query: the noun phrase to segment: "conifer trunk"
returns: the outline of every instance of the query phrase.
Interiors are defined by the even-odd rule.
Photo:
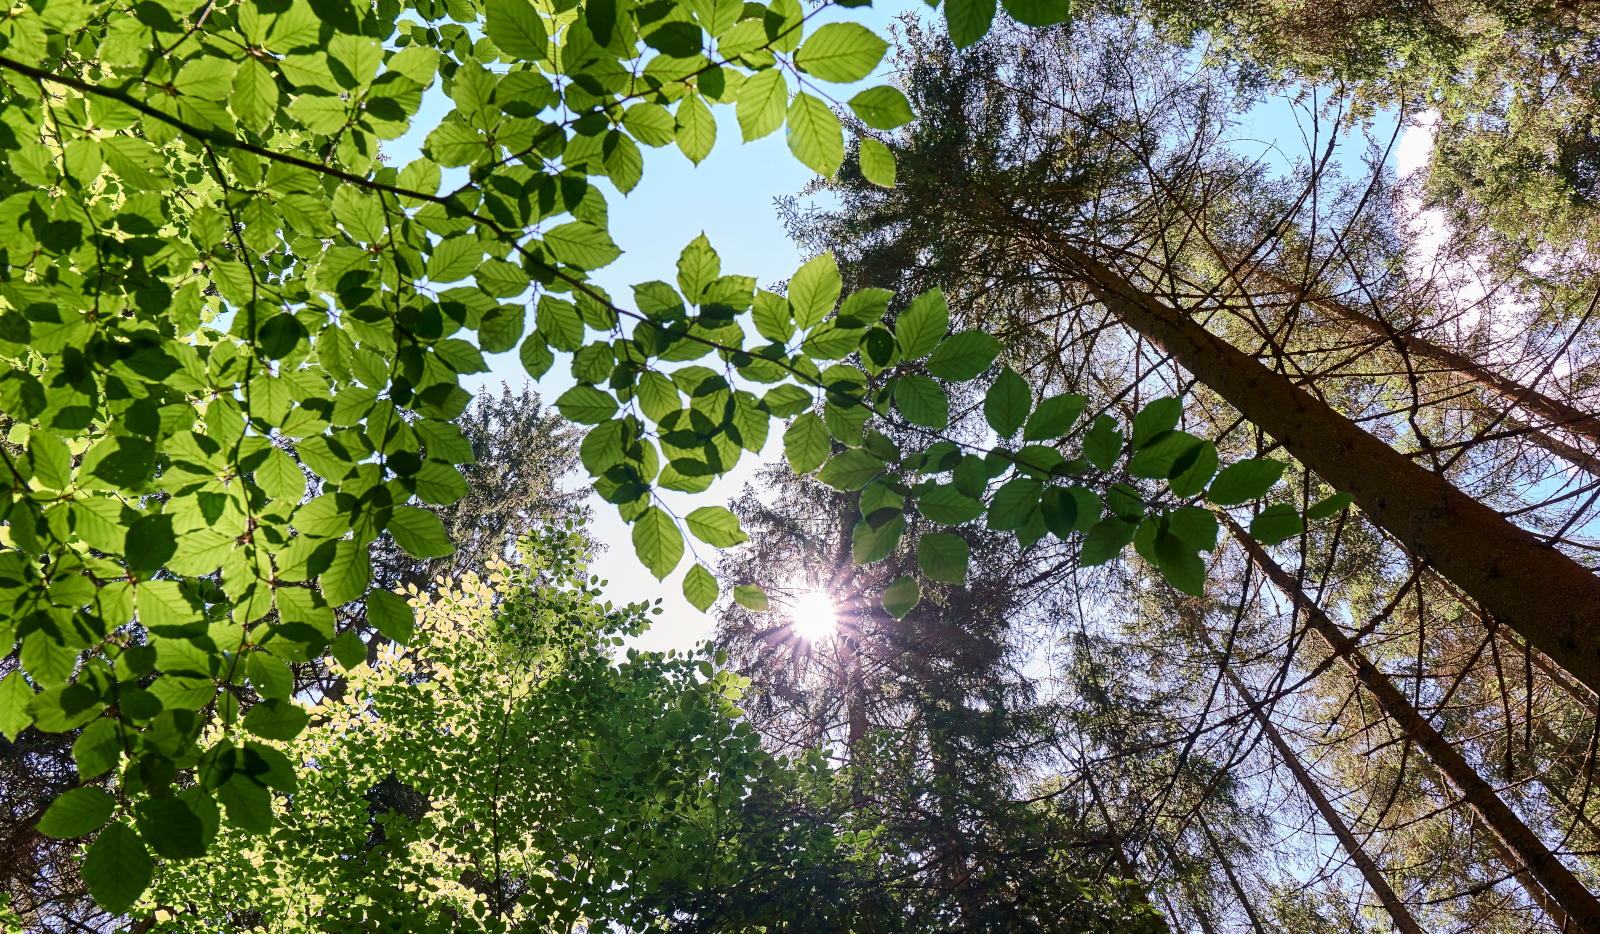
[[[1088,254],[1066,244],[1051,244],[1057,260],[1121,321],[1163,350],[1251,422],[1283,444],[1289,453],[1340,491],[1348,492],[1366,515],[1580,681],[1600,690],[1600,581],[1592,572],[1412,461],[1266,366],[1204,329],[1190,317],[1146,293]]]
[[[1457,373],[1515,405],[1537,414],[1551,424],[1596,443],[1600,443],[1600,419],[1569,404],[1496,373],[1463,355],[1418,336],[1398,331],[1383,321],[1337,300],[1313,295],[1275,274],[1262,272],[1261,276],[1279,290],[1295,294],[1319,309],[1334,315],[1392,343],[1406,355],[1425,359]]]
[[[1299,585],[1238,523],[1225,513],[1220,518],[1273,585],[1303,611],[1309,628],[1319,634],[1385,712],[1448,780],[1493,833],[1570,917],[1570,930],[1600,934],[1600,902],[1500,798],[1494,790],[1412,704],[1383,672],[1375,667],[1333,621],[1306,595]]]
[[[1473,829],[1484,835],[1499,860],[1517,881],[1533,904],[1539,907],[1557,930],[1564,932],[1573,930],[1569,917],[1556,900],[1544,890],[1509,850],[1501,839],[1485,826],[1480,815],[1475,812],[1469,812]],[[1424,762],[1425,773],[1442,792],[1446,791],[1443,780]]]
[[[1401,934],[1424,934],[1423,930],[1388,883],[1377,864],[1368,854],[1300,760],[1298,754],[1287,742],[1255,700],[1251,692],[1231,668],[1224,667],[1224,672],[1235,690],[1250,708],[1257,722],[1326,823],[1333,832],[1388,913]],[[1196,629],[1214,654],[1217,650],[1203,631]]]

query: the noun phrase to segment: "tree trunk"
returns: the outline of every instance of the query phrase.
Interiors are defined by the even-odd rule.
[[[1471,811],[1469,813],[1474,830],[1484,835],[1500,861],[1518,882],[1531,902],[1539,907],[1557,930],[1564,932],[1573,930],[1569,917],[1557,902],[1533,879],[1528,871],[1509,850],[1500,838],[1486,827],[1478,813]],[[1429,768],[1424,769],[1441,792],[1445,791],[1443,781]]]
[[[1220,517],[1266,577],[1300,609],[1304,611],[1308,627],[1319,634],[1405,734],[1413,739],[1427,758],[1451,783],[1487,826],[1571,918],[1573,929],[1600,934],[1600,902],[1522,821],[1444,737],[1417,710],[1384,673],[1375,667],[1333,621],[1306,595],[1295,580],[1225,512]]]
[[[1055,243],[1052,247],[1068,274],[1084,283],[1095,297],[1127,325],[1159,347],[1256,426],[1280,441],[1289,453],[1336,488],[1349,493],[1369,519],[1388,532],[1583,683],[1600,690],[1600,579],[1587,569],[1398,452],[1263,364],[1205,330],[1188,316],[1140,290],[1108,267],[1075,247]]]
[[[1123,846],[1123,839],[1113,822],[1090,769],[1085,766],[1084,774],[1098,810],[1105,825],[1119,870],[1125,880],[1134,885],[1135,893],[1142,904],[1154,907],[1150,901],[1144,884],[1136,871]],[[1170,926],[1166,918],[1157,913],[1161,929],[1170,933]]]
[[[1231,862],[1227,857],[1219,841],[1212,832],[1203,815],[1196,813],[1196,820],[1215,855],[1223,868],[1225,875],[1239,900],[1256,934],[1266,934],[1265,929],[1240,881],[1237,876]]]
[[[1317,296],[1275,274],[1263,271],[1257,274],[1280,291],[1292,293],[1321,310],[1341,318],[1393,343],[1403,354],[1428,360],[1461,375],[1513,404],[1538,415],[1550,424],[1600,444],[1600,418],[1494,372],[1463,355],[1418,336],[1398,331],[1385,322],[1337,300]]]
[[[1366,881],[1385,908],[1401,934],[1424,934],[1423,930],[1388,883],[1380,869],[1351,831],[1313,777],[1302,764],[1296,751],[1288,744],[1240,678],[1229,668],[1224,667],[1224,672],[1235,690],[1249,707],[1262,730],[1351,858]],[[1217,650],[1202,628],[1196,627],[1196,631],[1212,653],[1217,655]]]

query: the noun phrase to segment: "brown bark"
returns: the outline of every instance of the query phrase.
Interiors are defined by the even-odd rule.
[[[1586,685],[1600,690],[1600,581],[1592,572],[1412,461],[1266,366],[1204,329],[1189,316],[1162,303],[1083,251],[1060,244],[1052,246],[1067,273],[1080,281],[1121,321],[1172,356],[1175,361],[1335,488],[1349,493],[1365,515]]]
[[[1404,354],[1428,360],[1460,375],[1506,400],[1535,414],[1557,427],[1600,444],[1600,419],[1569,404],[1496,373],[1465,356],[1419,336],[1396,330],[1387,323],[1340,301],[1315,295],[1272,273],[1260,272],[1260,277],[1269,282],[1277,289],[1295,294],[1315,307],[1345,320],[1391,342]]]
[[[1153,908],[1148,896],[1145,886],[1135,870],[1122,845],[1122,839],[1113,822],[1090,769],[1085,769],[1084,774],[1098,810],[1106,825],[1106,829],[1114,855],[1123,878],[1135,886],[1135,894],[1141,902]],[[1170,932],[1170,926],[1165,917],[1157,914],[1162,930]]]
[[[1351,858],[1402,934],[1424,934],[1423,930],[1391,887],[1374,860],[1370,857],[1311,775],[1301,762],[1297,753],[1287,742],[1255,700],[1249,689],[1230,668],[1224,668],[1224,672],[1235,690],[1251,710],[1260,727],[1327,824]],[[1216,648],[1202,630],[1196,629],[1211,651],[1215,654]]]
[[[1564,932],[1573,930],[1569,917],[1557,902],[1531,876],[1527,870],[1498,836],[1485,826],[1479,814],[1469,811],[1473,829],[1485,837],[1501,862],[1518,882],[1531,902],[1539,907],[1558,930]],[[1443,782],[1434,770],[1426,769],[1426,773],[1443,792]]]
[[[1215,836],[1202,815],[1197,814],[1196,818],[1199,826],[1223,869],[1224,873],[1241,904],[1256,934],[1266,934],[1265,929],[1239,879],[1231,862],[1227,857],[1219,841]]]
[[[1299,585],[1238,523],[1225,513],[1220,518],[1265,576],[1305,614],[1307,624],[1338,655],[1384,711],[1448,780],[1493,833],[1571,918],[1569,929],[1600,934],[1600,902],[1503,801],[1456,749],[1422,716],[1399,689],[1356,648],[1342,630],[1306,595]]]

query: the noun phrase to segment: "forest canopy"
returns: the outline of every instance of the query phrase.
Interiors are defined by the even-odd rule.
[[[1586,9],[1449,2],[1412,7],[949,0],[879,36],[836,6],[694,0],[148,0],[34,0],[0,18],[0,443],[8,483],[0,504],[0,701],[9,923],[37,930],[1233,930],[1600,930],[1592,779],[1600,669],[1592,194],[1588,160],[1596,26]],[[816,179],[779,214],[807,258],[786,281],[759,284],[686,229],[676,267],[614,299],[596,280],[619,256],[606,199],[652,184],[641,145],[702,162],[718,144],[715,107],[731,108],[742,142],[776,134]],[[648,605],[606,602],[588,562],[604,546],[623,548],[717,621],[714,644],[657,654],[626,647],[648,627]],[[1286,165],[1239,148],[1236,118],[1266,100],[1301,107],[1308,145]],[[473,394],[495,354],[513,354],[532,381],[561,380],[550,411],[532,391]],[[771,458],[745,494],[723,506],[706,492],[747,458]],[[617,511],[631,541],[596,542],[583,521],[591,507]],[[1392,158],[1401,132],[1425,134],[1427,165],[1402,176]],[[422,156],[393,166],[383,146],[423,130]]]

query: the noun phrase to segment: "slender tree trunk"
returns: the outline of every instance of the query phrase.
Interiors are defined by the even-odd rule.
[[[1423,934],[1423,930],[1388,883],[1377,864],[1368,854],[1323,792],[1315,779],[1301,762],[1297,753],[1287,742],[1255,700],[1252,693],[1231,668],[1224,667],[1224,673],[1236,691],[1250,709],[1261,728],[1326,823],[1343,846],[1402,934]],[[1217,655],[1217,650],[1204,630],[1197,626],[1196,631],[1211,652]]]
[[[1281,442],[1290,454],[1339,490],[1348,492],[1367,516],[1586,685],[1600,690],[1600,580],[1590,571],[1412,461],[1266,366],[1204,329],[1190,317],[1142,291],[1102,263],[1073,246],[1053,244],[1058,262],[1124,323],[1162,349],[1252,423]]]
[[[1123,839],[1112,820],[1091,770],[1085,767],[1084,774],[1098,810],[1106,827],[1120,872],[1124,878],[1135,886],[1135,893],[1141,902],[1153,908],[1144,884],[1136,871],[1123,846]],[[1170,926],[1167,919],[1158,914],[1161,930],[1170,932]]]
[[[1396,330],[1387,323],[1340,301],[1315,295],[1275,274],[1263,271],[1257,274],[1278,290],[1295,294],[1315,307],[1345,320],[1391,342],[1404,354],[1428,360],[1456,373],[1494,393],[1510,403],[1536,414],[1551,424],[1596,443],[1600,443],[1600,419],[1573,406],[1494,372],[1463,355],[1418,336]]]
[[[1508,430],[1522,432],[1531,443],[1595,477],[1600,478],[1600,458],[1558,439],[1539,429],[1527,425],[1518,419],[1508,416],[1500,421]],[[1492,419],[1500,416],[1486,405],[1480,407],[1480,414]]]
[[[1202,900],[1190,883],[1188,874],[1178,871],[1178,859],[1176,851],[1162,840],[1161,845],[1166,849],[1167,855],[1186,897],[1193,908],[1197,920],[1204,934],[1218,934]]]
[[[1256,934],[1266,934],[1265,929],[1240,881],[1237,876],[1231,862],[1224,852],[1220,842],[1213,833],[1202,815],[1196,813],[1196,819],[1213,852],[1223,868],[1225,875],[1239,900]]]
[[[1485,826],[1480,815],[1475,811],[1468,811],[1473,829],[1487,839],[1497,858],[1518,882],[1531,902],[1540,908],[1558,931],[1567,932],[1575,929],[1569,917],[1556,900],[1544,890],[1498,836]],[[1424,764],[1425,772],[1443,795],[1448,795],[1444,782],[1433,769]]]
[[[1237,522],[1225,513],[1220,517],[1266,577],[1304,613],[1309,628],[1318,633],[1401,730],[1415,741],[1429,761],[1446,777],[1493,833],[1570,916],[1573,930],[1600,934],[1600,902],[1501,799],[1494,790],[1412,704],[1384,673],[1375,667],[1333,621],[1306,595],[1299,585]]]

